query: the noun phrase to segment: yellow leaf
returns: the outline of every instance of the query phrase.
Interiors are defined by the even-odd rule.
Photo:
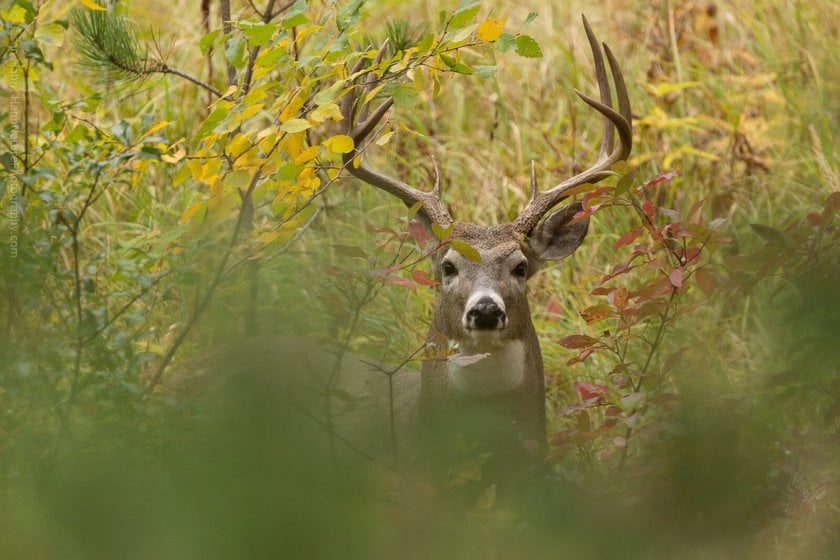
[[[283,124],[298,114],[304,103],[304,97],[299,90],[292,99],[280,113],[280,120]]]
[[[164,154],[161,155],[161,159],[166,162],[173,164],[177,163],[186,156],[186,151],[182,148],[172,155]]]
[[[488,19],[479,25],[477,31],[477,37],[481,40],[487,42],[492,42],[500,37],[504,29],[507,18],[504,17],[500,18],[492,18]]]
[[[26,10],[20,6],[14,4],[10,9],[6,10],[0,12],[0,16],[2,16],[2,19],[10,23],[25,23]]]
[[[288,136],[285,144],[286,150],[290,157],[294,158],[298,156],[303,150],[304,141],[305,137],[305,132],[298,133],[292,134]]]
[[[321,148],[318,144],[305,149],[299,154],[294,158],[294,162],[299,165],[307,162],[319,156]]]
[[[264,104],[259,103],[246,107],[240,114],[236,115],[236,119],[240,122],[260,112],[264,106]]]
[[[182,215],[181,220],[181,224],[186,224],[202,207],[205,204],[204,201],[197,201],[190,204],[185,210]]]
[[[349,136],[340,134],[332,137],[324,141],[324,145],[328,147],[332,152],[339,154],[344,154],[353,151],[354,147],[354,140]]]
[[[225,150],[227,154],[236,157],[242,155],[242,153],[252,147],[252,142],[249,135],[240,133],[229,143]]]
[[[106,11],[106,8],[98,4],[92,0],[80,0],[80,3],[86,7],[92,10],[99,11]]]
[[[320,106],[310,113],[310,118],[316,122],[321,123],[329,119],[336,121],[344,120],[338,105],[334,103],[327,103]]]
[[[221,201],[224,193],[224,186],[222,181],[220,180],[219,176],[215,176],[211,182],[210,180],[210,197],[208,201],[208,207],[212,209],[218,205]]]
[[[376,145],[383,146],[389,142],[394,133],[393,131],[392,131],[385,134],[384,134],[375,141]]]
[[[162,129],[169,125],[169,121],[160,121],[147,130],[143,135],[142,138],[149,136]]]
[[[200,161],[196,159],[188,160],[188,165],[191,171],[193,179],[197,180],[201,180],[204,175],[204,169]]]
[[[296,133],[304,131],[308,129],[312,126],[308,120],[304,119],[297,118],[285,121],[280,128],[280,130],[291,133]]]

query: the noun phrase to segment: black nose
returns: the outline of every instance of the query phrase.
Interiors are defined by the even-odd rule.
[[[504,327],[505,312],[490,298],[482,298],[467,312],[467,321],[470,327],[478,329],[495,329]]]

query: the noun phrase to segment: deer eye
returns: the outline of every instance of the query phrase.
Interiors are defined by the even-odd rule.
[[[457,275],[457,270],[453,263],[445,260],[442,264],[442,271],[444,277],[451,277]]]
[[[522,277],[524,278],[527,274],[528,267],[527,262],[520,262],[513,270],[513,274],[516,276]]]

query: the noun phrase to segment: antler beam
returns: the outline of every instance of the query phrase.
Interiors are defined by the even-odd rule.
[[[360,104],[372,101],[363,98],[371,92],[376,84],[376,76],[372,71],[363,84],[357,84],[354,76],[360,72],[364,66],[365,59],[361,58],[351,71],[351,77],[345,85],[349,90],[342,99],[341,112],[345,122],[347,135],[353,139],[354,149],[343,156],[344,166],[351,174],[363,181],[400,199],[409,207],[422,202],[420,215],[430,222],[449,226],[453,221],[441,199],[440,175],[435,165],[436,178],[434,188],[430,191],[423,191],[410,186],[397,178],[390,177],[368,166],[363,159],[362,153],[370,142],[365,141],[393,104],[393,98],[388,98],[370,112],[366,104],[363,109]],[[376,67],[382,60],[387,44],[387,39],[380,48],[371,66]]]
[[[632,119],[630,103],[622,73],[613,54],[607,45],[603,43],[603,50],[606,54],[615,86],[618,104],[618,112],[613,108],[611,98],[609,82],[601,48],[585,17],[583,22],[593,56],[600,97],[600,101],[591,98],[575,90],[579,97],[603,116],[604,128],[599,157],[595,164],[585,171],[560,183],[546,191],[539,191],[532,165],[532,192],[530,200],[519,216],[513,222],[514,229],[527,235],[551,208],[569,196],[570,190],[585,183],[597,183],[612,174],[611,169],[612,165],[627,158],[632,148]],[[618,135],[618,145],[614,147],[614,134],[617,129]]]

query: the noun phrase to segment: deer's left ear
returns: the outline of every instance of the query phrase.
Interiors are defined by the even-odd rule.
[[[576,202],[559,209],[551,214],[533,229],[528,238],[528,243],[534,257],[540,261],[559,260],[573,253],[582,243],[588,232],[589,221],[588,217],[579,222],[571,223],[575,214],[583,210],[581,202]]]

